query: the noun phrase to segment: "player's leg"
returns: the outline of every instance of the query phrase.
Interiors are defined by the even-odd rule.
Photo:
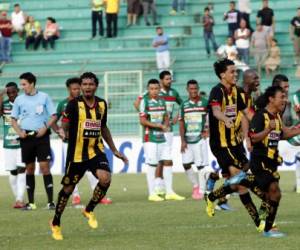
[[[300,193],[300,152],[298,152],[296,156],[296,170],[295,168],[296,176],[296,191],[299,195]]]
[[[4,151],[4,162],[5,170],[9,172],[9,183],[14,196],[16,201],[17,201],[17,175],[16,158],[16,154],[14,153],[15,149],[9,149],[5,148]]]
[[[156,194],[160,196],[164,196],[165,194],[165,185],[163,177],[163,166],[161,162],[160,161],[157,165],[155,172],[155,190]]]
[[[18,175],[17,173],[17,201],[19,208],[25,207],[24,206],[24,195],[26,187],[26,176],[25,171],[26,171],[24,163],[22,163],[21,154],[21,149],[16,149],[16,157],[14,158],[18,159],[16,161]]]

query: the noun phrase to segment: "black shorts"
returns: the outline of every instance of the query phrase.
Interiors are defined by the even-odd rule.
[[[267,192],[271,183],[275,182],[279,182],[280,176],[277,170],[277,168],[279,164],[276,160],[272,160],[266,157],[254,155],[251,155],[250,166],[251,171],[255,177],[255,180],[259,188],[264,191]]]
[[[244,145],[237,145],[239,146],[224,148],[211,148],[213,154],[216,158],[219,165],[222,170],[222,174],[224,175],[228,175],[229,173],[229,167],[232,166],[242,170],[244,165],[248,163],[248,159],[247,159],[245,150],[243,146]]]
[[[109,172],[111,172],[111,168],[110,170],[109,165],[106,155],[102,152],[101,154],[87,161],[81,162],[72,162],[66,163],[66,167],[65,174],[61,182],[62,185],[76,185],[84,175],[87,170],[91,171],[93,175],[97,178],[96,173],[97,170],[103,170]]]
[[[26,164],[33,163],[37,160],[38,162],[49,161],[52,159],[51,155],[50,138],[48,132],[47,134],[39,138],[35,137],[36,136],[29,137],[23,138],[25,139],[20,139],[20,143],[22,155],[22,161]]]

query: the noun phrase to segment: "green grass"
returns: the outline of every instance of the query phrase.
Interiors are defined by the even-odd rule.
[[[277,219],[277,223],[281,230],[287,233],[288,237],[281,239],[265,239],[258,233],[242,205],[237,197],[232,197],[229,202],[236,210],[232,212],[217,212],[214,218],[207,218],[204,201],[198,202],[189,198],[185,201],[179,202],[171,202],[153,203],[147,202],[146,179],[144,175],[115,175],[109,193],[114,202],[111,206],[98,206],[95,211],[97,217],[102,226],[96,230],[89,229],[86,221],[82,216],[79,209],[72,208],[68,206],[62,218],[64,241],[56,242],[51,239],[48,221],[53,215],[53,211],[45,210],[46,200],[41,176],[37,178],[36,202],[37,200],[38,210],[25,212],[12,209],[13,198],[8,183],[8,177],[0,177],[1,188],[0,199],[0,249],[121,249],[208,249],[212,250],[225,249],[231,250],[240,249],[246,250],[261,249],[272,249],[276,250],[293,249],[300,249],[300,218],[299,214],[300,202],[300,196],[292,192],[294,181],[294,172],[282,173],[281,185],[284,192]],[[174,179],[174,187],[178,193],[190,197],[191,188],[184,174],[175,174]],[[84,204],[89,200],[91,192],[85,177],[79,186]],[[60,177],[55,177],[55,195],[60,188]]]

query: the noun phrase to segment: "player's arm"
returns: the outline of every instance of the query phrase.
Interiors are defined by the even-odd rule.
[[[212,106],[212,109],[214,117],[220,121],[224,122],[227,128],[231,128],[234,124],[233,123],[234,118],[230,118],[225,115],[221,110],[221,107],[216,105],[217,106]]]
[[[183,118],[179,118],[179,130],[181,141],[181,152],[184,152],[187,147],[187,144],[185,138],[185,129],[184,120]]]
[[[252,150],[251,140],[249,136],[249,122],[247,118],[243,115],[241,119],[241,125],[242,129],[243,137],[246,142],[247,149],[251,152]]]
[[[153,123],[147,120],[147,118],[143,116],[140,116],[140,124],[145,127],[148,127],[162,130],[166,132],[168,130],[166,125],[165,124],[161,124]]]
[[[300,126],[289,127],[283,126],[282,130],[283,132],[282,140],[283,139],[287,139],[291,138],[300,134]]]
[[[19,136],[21,138],[25,138],[27,135],[25,131],[21,129],[21,128],[18,123],[18,120],[21,113],[20,112],[20,107],[18,103],[18,97],[14,102],[13,108],[11,114],[11,124],[13,128]]]
[[[0,91],[0,118],[3,114],[3,101],[4,95],[5,95],[7,90],[5,89],[7,88],[3,89],[4,90]]]
[[[140,105],[141,101],[141,98],[142,100],[141,96],[138,96],[136,100],[134,101],[133,105],[138,112],[139,110]]]
[[[251,138],[251,142],[254,143],[260,142],[266,138],[270,132],[276,128],[276,124],[275,120],[271,120],[269,123],[269,126],[265,128],[264,123],[264,118],[262,114],[257,114],[257,115],[253,117],[253,119],[250,124],[250,128],[249,137]]]

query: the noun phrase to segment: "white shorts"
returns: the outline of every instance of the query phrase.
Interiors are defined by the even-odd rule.
[[[192,144],[187,144],[187,148],[183,154],[182,152],[182,163],[185,164],[194,163],[197,167],[202,166],[207,166],[209,165],[208,156],[208,139],[201,139],[198,143]]]
[[[273,37],[274,35],[274,31],[272,26],[264,26],[263,24],[263,31],[267,32],[268,36],[269,36]]]
[[[19,167],[25,167],[25,165],[26,164],[22,163],[21,150],[20,148],[16,149],[10,149],[4,148],[4,156],[5,170],[8,171],[16,170],[18,166]]]
[[[146,164],[152,165],[156,165],[160,162],[158,161],[167,160],[171,160],[170,149],[169,145],[165,142],[166,143],[161,143],[145,142],[143,146],[144,147],[144,151],[146,162]]]
[[[24,31],[24,25],[22,24],[13,24],[13,28],[16,32],[20,32]]]
[[[169,70],[170,66],[170,55],[169,51],[165,51],[161,52],[156,52],[156,59],[157,67],[159,71],[168,70]]]

